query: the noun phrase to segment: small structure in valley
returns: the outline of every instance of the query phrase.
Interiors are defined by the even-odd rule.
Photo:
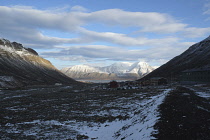
[[[119,87],[118,82],[113,80],[112,82],[111,80],[109,84],[110,88],[118,88]]]
[[[167,79],[163,77],[154,77],[150,79],[150,81],[151,85],[155,86],[159,85],[163,85],[167,84]]]
[[[210,83],[210,67],[205,67],[207,68],[201,68],[186,70],[182,72],[181,77],[181,83],[186,84],[191,84]]]
[[[55,83],[55,86],[62,86],[62,83]]]

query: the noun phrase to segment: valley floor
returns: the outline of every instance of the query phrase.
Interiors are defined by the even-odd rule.
[[[20,90],[0,90],[0,139],[6,140],[13,139],[57,139],[80,140],[85,139],[112,140],[131,139],[135,140],[164,139],[210,139],[209,131],[210,125],[210,95],[209,90],[202,87],[146,87],[141,89],[119,90],[92,90],[94,85],[82,85],[77,87],[73,86],[32,87]]]
[[[154,127],[159,131],[157,132],[159,133],[152,135],[158,139],[164,139],[177,140],[181,139],[190,140],[209,140],[210,138],[210,93],[209,89],[200,87],[178,87],[169,94],[168,95],[165,99],[164,103],[160,105],[159,110],[160,114],[160,118],[158,122],[156,123]]]

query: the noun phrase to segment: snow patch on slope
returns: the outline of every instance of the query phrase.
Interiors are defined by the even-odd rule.
[[[117,62],[119,63],[115,63],[109,66],[100,68],[101,71],[108,73],[126,73],[132,64],[133,63],[127,62]]]
[[[14,42],[12,43],[9,41],[4,39],[0,39],[1,43],[2,42],[0,46],[0,49],[4,51],[12,54],[15,55],[23,56],[24,55],[32,55],[32,53],[25,48],[20,44]]]
[[[23,85],[12,76],[0,76],[0,89],[1,87],[8,88],[13,88],[18,87]]]
[[[138,112],[139,110],[140,114],[134,115],[130,119],[123,121],[106,122],[106,123],[99,125],[95,124],[93,127],[85,126],[81,129],[80,128],[80,133],[89,137],[89,138],[101,140],[114,140],[112,139],[121,140],[121,139],[128,140],[135,139],[146,140],[150,140],[153,138],[150,134],[155,133],[155,129],[153,127],[159,118],[158,115],[158,106],[162,103],[166,96],[171,90],[172,89],[167,89],[160,94],[152,97],[148,100],[145,100],[139,103],[139,108],[135,111]]]
[[[131,66],[129,72],[130,73],[136,73],[140,75],[143,75],[151,72],[155,69],[150,66],[149,65],[148,63],[144,62],[137,62],[132,65]]]
[[[102,73],[114,73],[118,75],[133,73],[137,74],[141,76],[145,75],[149,73],[155,69],[150,66],[150,65],[145,62],[138,62],[134,63],[126,62],[117,62],[119,63],[115,63],[109,66],[103,67],[96,67],[85,65],[79,65],[73,66],[69,68],[64,68],[61,70],[62,72],[67,74],[68,73],[74,72],[75,73],[83,72],[84,73],[91,73],[95,72]]]
[[[204,98],[210,99],[210,93],[208,92],[196,92],[197,95]]]
[[[97,72],[101,73],[103,71],[101,71],[96,68],[86,65],[77,65],[72,67],[65,71],[67,72],[81,72],[88,73]],[[63,69],[65,70],[65,68]]]

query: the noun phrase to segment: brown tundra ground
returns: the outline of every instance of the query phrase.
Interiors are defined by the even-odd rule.
[[[51,86],[33,87],[16,90],[0,90],[0,139],[6,140],[13,139],[61,139],[66,139],[70,140],[77,139],[96,139],[100,140],[111,139],[145,139],[203,139],[210,139],[210,108],[209,91],[207,87],[166,87],[146,87],[138,89],[116,90],[105,89],[93,90],[97,85],[91,84],[77,86]]]

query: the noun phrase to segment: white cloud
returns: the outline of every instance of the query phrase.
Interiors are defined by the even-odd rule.
[[[119,47],[112,46],[98,45],[75,46],[70,46],[65,48],[59,47],[56,48],[60,48],[60,51],[54,52],[48,52],[42,53],[43,56],[48,57],[52,57],[52,56],[58,59],[64,60],[63,57],[66,60],[78,61],[75,59],[71,59],[75,56],[83,56],[82,59],[84,60],[90,61],[94,59],[98,59],[100,58],[105,60],[120,61],[136,61],[139,59],[143,59],[147,61],[148,62],[158,62],[162,64],[162,62],[165,62],[170,59],[181,53],[187,48],[185,45],[187,44],[188,46],[189,42],[187,43],[183,42],[185,43],[177,43],[172,46],[170,46],[156,47],[144,50],[132,49],[123,48]],[[81,57],[80,59],[77,60],[81,60]],[[153,60],[156,59],[156,61]]]
[[[183,35],[186,37],[192,38],[203,37],[207,37],[210,33],[210,27],[205,28],[201,28],[191,27],[192,28],[188,28],[184,29]]]
[[[173,44],[173,43],[178,41],[180,39],[173,37],[167,37],[160,39],[151,39],[144,37],[135,37],[137,38],[130,37],[124,34],[115,33],[111,32],[100,32],[90,31],[83,28],[80,28],[80,32],[89,38],[89,40],[96,40],[110,42],[116,44],[118,44],[124,46],[155,46],[153,45],[157,46],[165,44]]]
[[[162,33],[171,32],[175,32],[180,31],[186,26],[188,25],[181,23],[180,23],[172,18],[172,17],[166,14],[159,13],[153,12],[131,12],[125,11],[118,9],[107,9],[109,10],[105,10],[94,12],[89,14],[89,20],[95,21],[96,22],[100,22],[104,24],[112,25],[131,26],[139,27],[143,29],[142,31],[147,32],[164,32]]]
[[[160,25],[156,26],[145,26],[145,28],[141,31],[144,32],[150,32],[165,33],[175,33],[181,31],[187,26],[186,24],[178,23],[168,23]]]
[[[122,45],[136,45],[143,44],[145,39],[143,38],[137,38],[129,37],[125,35],[121,34],[108,32],[104,33],[100,33],[96,31],[88,31],[88,29],[85,29],[85,25],[92,23],[92,24],[96,23],[119,26],[133,26],[141,28],[143,32],[176,32],[181,30],[187,25],[177,22],[168,15],[159,13],[155,13],[131,12],[125,11],[118,9],[111,9],[98,11],[90,13],[80,12],[64,12],[56,13],[49,10],[38,10],[31,7],[24,7],[16,6],[12,7],[0,6],[0,17],[1,15],[0,29],[6,29],[10,34],[14,36],[13,38],[17,37],[17,35],[12,33],[14,30],[10,29],[10,27],[16,27],[22,29],[21,33],[22,32],[28,32],[24,30],[30,30],[32,36],[43,36],[36,39],[49,41],[56,40],[55,42],[62,43],[68,42],[69,44],[73,40],[81,41],[82,43],[91,41],[94,42],[99,39]],[[75,33],[81,35],[85,34],[87,36],[80,36],[80,39],[69,39],[71,41],[63,41],[68,39],[62,39],[55,38],[49,39],[48,37],[44,37],[38,29],[45,29],[56,30],[66,32]],[[84,7],[77,6],[72,9],[79,9],[84,11]],[[0,33],[3,35],[9,33]],[[84,26],[82,31],[81,26]]]
[[[210,14],[210,2],[207,2],[204,6],[204,10],[203,14]]]
[[[73,44],[78,43],[88,42],[81,38],[67,38],[51,37],[43,35],[42,33],[34,29],[22,27],[11,26],[11,27],[0,28],[1,29],[0,36],[9,39],[11,39],[11,41],[18,41],[22,43],[28,47],[41,48],[39,47],[46,48],[50,48],[55,45],[59,45],[67,43]]]
[[[77,5],[75,6],[74,6],[70,9],[73,11],[82,12],[86,12],[89,11],[85,8],[81,6]]]
[[[204,15],[208,16],[206,19],[207,22],[208,20],[209,22],[210,18],[208,15],[210,15],[210,1],[208,0],[207,1],[204,5],[204,9],[203,7],[204,10],[203,15]]]
[[[74,31],[78,29],[76,28],[84,23],[77,17],[76,13],[72,12],[66,13],[54,13],[46,10],[45,12],[43,9],[43,11],[31,8],[10,7],[0,6],[0,12],[1,20],[0,25],[3,27],[12,26],[29,28],[33,28],[37,30],[41,28],[42,29],[49,29],[65,31]]]
[[[123,60],[121,61],[129,60],[133,61],[138,59],[153,60],[154,58],[158,60],[167,60],[180,53],[186,48],[186,46],[191,44],[191,42],[181,42],[183,41],[181,37],[176,37],[177,33],[182,35],[182,37],[199,37],[210,33],[210,28],[204,28],[188,27],[188,25],[177,20],[168,14],[153,12],[132,12],[119,9],[109,9],[92,12],[88,12],[88,10],[83,7],[79,6],[59,8],[44,10],[39,10],[32,7],[18,6],[6,7],[8,6],[0,6],[0,37],[4,37],[27,45],[27,47],[40,48],[54,48],[59,45],[60,51],[56,52],[42,53],[43,56],[48,57],[56,57],[61,60],[75,61],[79,60],[84,61],[97,58],[112,60]],[[108,31],[100,32],[96,29],[88,28],[88,25],[94,25],[95,23],[103,25],[107,27],[117,27],[119,26],[125,28],[135,27],[137,32],[141,34],[141,36],[131,36],[128,34]],[[42,33],[42,30],[50,30],[68,33],[77,37],[69,37],[63,38],[56,35],[52,36]],[[149,38],[150,35],[156,35],[161,33],[162,37],[155,38]],[[112,46],[106,46],[100,44],[112,44]],[[133,46],[138,49],[132,49]],[[68,43],[69,47],[65,47]],[[91,44],[98,44],[96,45],[89,45]]]
[[[141,27],[142,31],[149,32],[176,32],[180,31],[187,26],[187,24],[181,23],[174,19],[169,15],[161,13],[153,12],[134,12],[124,11],[120,9],[110,9],[93,12],[87,13],[85,8],[77,5],[71,8],[71,10],[78,10],[81,12],[72,12],[74,11],[66,12],[59,10],[54,9],[57,13],[51,10],[39,10],[32,7],[22,6],[14,6],[12,7],[0,6],[1,23],[5,25],[7,24],[12,25],[25,25],[28,27],[41,28],[45,28],[66,31],[73,31],[77,30],[77,27],[88,24],[93,23],[97,23],[118,26],[127,26]]]

